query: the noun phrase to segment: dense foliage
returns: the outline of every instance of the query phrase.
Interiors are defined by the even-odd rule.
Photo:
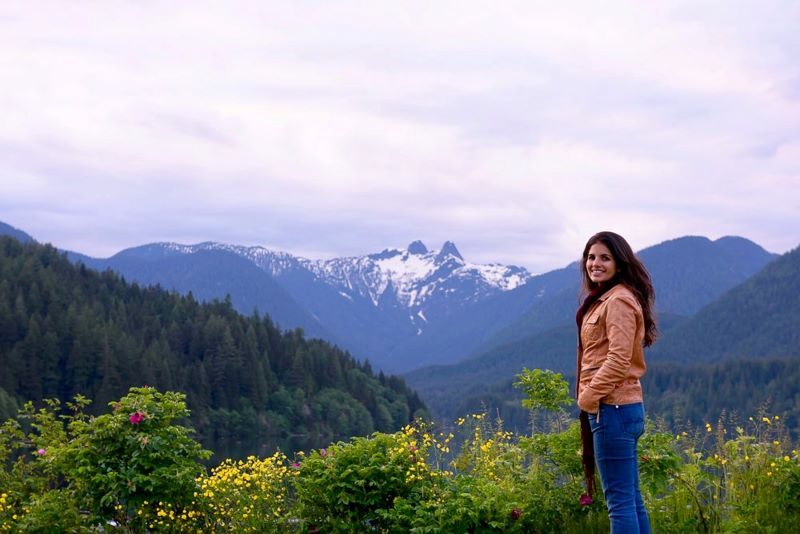
[[[78,398],[65,413],[55,401],[39,411],[27,403],[18,419],[7,420],[0,429],[0,531],[5,532],[363,532],[433,533],[472,532],[580,533],[609,531],[602,494],[592,500],[583,494],[579,426],[563,409],[566,385],[558,374],[525,372],[520,377],[520,388],[549,383],[551,394],[527,399],[535,411],[547,411],[553,424],[550,431],[524,435],[514,434],[482,413],[460,418],[449,433],[419,421],[393,433],[376,433],[289,458],[282,451],[266,457],[224,462],[209,472],[199,462],[207,455],[175,419],[187,412],[181,393],[160,393],[153,388],[134,388],[104,414],[91,418],[82,411],[88,401]],[[643,493],[654,531],[672,533],[695,532],[790,532],[800,519],[800,456],[787,437],[779,417],[762,415],[736,427],[720,421],[677,434],[664,432],[649,422],[638,451]]]
[[[374,374],[368,362],[358,363],[347,353],[323,341],[306,339],[301,330],[281,332],[268,317],[240,316],[227,301],[205,304],[153,287],[139,287],[110,272],[98,273],[82,266],[74,266],[53,248],[0,237],[0,405],[0,416],[11,416],[22,401],[47,398],[70,399],[79,394],[95,399],[100,409],[134,385],[149,385],[164,390],[183,390],[192,409],[191,421],[201,434],[218,436],[252,434],[318,433],[337,436],[366,435],[376,430],[389,432],[403,426],[425,408],[417,395],[409,390],[401,378]]]

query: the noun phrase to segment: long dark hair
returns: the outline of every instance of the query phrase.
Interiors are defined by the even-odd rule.
[[[599,285],[590,279],[586,269],[586,263],[590,247],[595,244],[602,243],[609,249],[616,263],[617,272],[612,283],[622,283],[634,293],[643,311],[644,325],[644,346],[647,347],[653,344],[658,336],[658,331],[654,314],[655,293],[649,273],[625,239],[614,232],[604,231],[591,236],[584,249],[580,266],[582,275],[582,291],[586,294]]]

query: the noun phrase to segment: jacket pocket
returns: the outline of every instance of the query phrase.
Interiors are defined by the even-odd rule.
[[[585,340],[593,342],[599,340],[603,334],[603,326],[600,320],[600,313],[595,313],[587,318],[584,323],[582,329],[583,335]]]

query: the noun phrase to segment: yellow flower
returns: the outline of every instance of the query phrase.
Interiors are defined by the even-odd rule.
[[[789,462],[791,460],[789,456],[787,455],[784,456],[784,461]]]

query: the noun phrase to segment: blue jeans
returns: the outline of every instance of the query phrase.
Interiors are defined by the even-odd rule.
[[[638,467],[637,443],[644,430],[644,409],[642,403],[622,405],[601,404],[598,415],[588,414],[592,433],[596,461],[609,514],[612,534],[650,534],[649,519],[641,496]]]

